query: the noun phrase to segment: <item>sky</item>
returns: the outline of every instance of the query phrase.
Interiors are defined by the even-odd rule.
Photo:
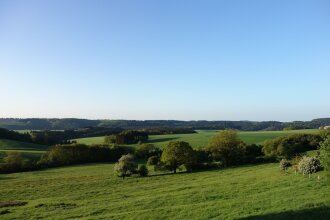
[[[326,0],[194,0],[89,0],[58,0],[54,1],[40,0],[0,0],[0,117],[28,118],[32,117],[45,118],[131,119],[142,120],[162,119],[191,120],[251,120],[255,121],[274,120],[283,121],[306,120],[330,116],[330,1]]]

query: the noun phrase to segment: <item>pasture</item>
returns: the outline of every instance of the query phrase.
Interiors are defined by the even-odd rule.
[[[21,153],[23,157],[27,158],[36,159],[40,158],[41,155],[47,151],[48,146],[24,142],[17,141],[4,139],[0,139],[0,159],[2,158],[5,152],[12,151],[20,152]]]
[[[290,171],[286,173],[280,172],[277,164],[252,165],[219,170],[189,173],[180,173],[173,175],[151,173],[151,176],[143,178],[134,177],[122,179],[113,175],[113,164],[92,164],[49,169],[41,171],[0,175],[1,188],[0,193],[1,202],[27,202],[27,205],[0,208],[1,219],[19,219],[23,218],[38,219],[42,218],[73,219],[189,219],[330,219],[330,186],[326,182],[323,172],[312,175],[310,180],[307,176],[296,175]],[[321,175],[321,180],[317,181],[317,175]]]
[[[148,143],[152,143],[161,148],[167,143],[172,140],[177,140],[186,141],[190,143],[194,148],[198,148],[202,147],[207,146],[210,141],[213,137],[219,131],[211,131],[199,130],[198,133],[190,134],[181,134],[159,135],[150,135]],[[281,131],[264,131],[238,132],[239,137],[245,142],[249,144],[262,144],[263,141],[285,135],[299,133],[315,133],[320,132],[316,129],[310,129],[308,130],[303,130]],[[102,144],[104,140],[104,137],[92,137],[90,138],[86,138],[76,139],[77,143],[92,144]]]

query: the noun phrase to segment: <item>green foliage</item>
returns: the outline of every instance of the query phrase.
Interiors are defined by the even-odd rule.
[[[135,155],[137,158],[146,159],[152,156],[158,156],[158,158],[161,154],[161,150],[158,148],[154,146],[156,145],[150,144],[141,144],[139,145],[138,145],[135,151]]]
[[[184,165],[186,169],[189,169],[190,165],[194,163],[195,163],[194,151],[193,150],[189,143],[181,141],[170,141],[166,146],[162,153],[161,158],[161,162],[163,162],[167,168],[168,167],[174,173],[176,173],[177,168],[181,166],[182,165]]]
[[[8,170],[9,169],[15,171],[17,171],[21,169],[23,165],[23,159],[20,153],[12,151],[13,152],[7,152],[7,154],[5,158],[3,159]]]
[[[126,130],[116,135],[116,143],[119,144],[135,144],[139,142],[141,142],[142,143],[147,141],[149,136],[148,137],[148,133],[142,131],[132,130]]]
[[[227,166],[239,164],[243,162],[244,160],[244,150],[245,146],[244,142],[239,139],[235,130],[226,130],[219,132],[212,140],[209,145],[209,146],[208,150],[211,152],[212,156],[215,161],[220,161],[225,167]]]
[[[271,157],[283,157],[287,159],[289,159],[293,157],[298,154],[311,150],[315,150],[318,148],[319,144],[322,140],[322,137],[318,135],[312,134],[294,134],[290,135],[276,138],[271,140],[266,140],[264,143],[263,151],[266,156]]]
[[[29,134],[27,133],[21,133],[13,131],[8,130],[3,128],[0,128],[0,139],[16,140],[17,141],[31,142],[31,138]]]
[[[213,137],[218,134],[218,131],[212,130],[211,131],[199,130],[198,133],[188,134],[181,134],[159,135],[149,135],[148,142],[153,144],[157,147],[161,149],[169,142],[173,140],[184,141],[188,142],[194,149],[206,147]],[[248,144],[262,144],[266,140],[275,138],[281,136],[285,136],[291,134],[301,133],[312,134],[318,134],[319,130],[308,129],[310,130],[304,130],[282,131],[255,131],[251,132],[239,131],[238,136],[241,140]],[[76,143],[89,144],[104,144],[104,137],[91,137],[89,138],[85,138],[75,139]]]
[[[321,163],[324,168],[329,176],[330,174],[330,137],[328,137],[320,146],[320,155]]]
[[[137,165],[134,161],[134,159],[133,155],[129,154],[125,155],[124,155],[117,161],[119,162],[115,164],[114,169],[115,173],[118,177],[122,177],[123,179],[126,177],[128,177],[135,173],[136,173]]]
[[[244,155],[246,164],[247,163],[252,163],[256,162],[258,157],[263,156],[262,150],[262,146],[254,144],[250,144],[252,145],[246,145],[244,149]]]
[[[130,153],[130,149],[116,145],[111,146],[95,145],[88,146],[83,144],[65,144],[63,145],[57,145],[53,146],[41,160],[39,164],[45,166],[55,166],[75,164],[83,163],[98,162],[114,162],[124,154]]]
[[[291,165],[290,161],[286,160],[287,159],[282,159],[280,162],[280,170],[285,171],[291,166]]]
[[[148,176],[148,167],[147,169],[146,165],[140,165],[138,169],[138,173],[141,177],[145,177]]]
[[[147,165],[154,166],[158,164],[160,160],[160,157],[158,156],[152,156],[150,157],[149,157],[147,161]]]
[[[104,144],[109,144],[107,145],[112,144],[116,143],[116,136],[114,135],[108,135],[110,136],[105,136],[104,139]]]
[[[307,174],[315,173],[316,172],[321,170],[321,166],[320,161],[318,158],[314,157],[310,157],[304,156],[301,160],[298,165],[298,169],[300,173]]]
[[[330,137],[330,127],[326,127],[328,128],[322,128],[320,131],[320,135],[323,139],[327,139],[325,138]]]

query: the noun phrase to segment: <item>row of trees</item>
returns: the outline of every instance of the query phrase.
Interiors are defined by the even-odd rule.
[[[248,145],[239,139],[235,130],[225,130],[220,132],[214,137],[206,148],[200,149],[193,149],[187,142],[179,141],[173,141],[168,143],[163,150],[156,147],[152,144],[139,144],[136,149],[113,144],[109,145],[99,145],[89,146],[81,144],[66,144],[56,145],[50,148],[46,154],[38,161],[34,162],[32,168],[37,169],[47,167],[94,162],[115,162],[123,155],[132,154],[136,159],[147,160],[149,165],[153,165],[156,170],[168,170],[174,173],[180,168],[184,168],[188,171],[218,167],[225,167],[249,163],[264,162],[270,158],[272,160],[280,158],[292,158],[293,156],[305,151],[317,149],[318,145],[323,139],[316,135],[293,135],[279,138],[266,142],[264,147],[257,145]],[[1,172],[11,172],[24,170],[21,165],[21,169],[13,163],[7,161],[17,161],[17,154],[16,158],[6,161],[7,166],[2,166]],[[329,151],[327,147],[321,147],[322,155],[326,155]],[[330,142],[327,140],[321,146],[329,146],[324,144]],[[322,162],[326,168],[326,162]],[[132,169],[132,173],[136,172]]]
[[[317,150],[320,144],[320,143],[325,139],[319,135],[315,134],[294,134],[285,136],[265,141],[262,150],[265,155],[270,158],[277,158],[282,159],[280,158],[290,159],[304,152],[312,150]]]
[[[167,144],[162,151],[151,144],[143,144],[138,146],[135,152],[135,157],[144,159],[148,158],[147,164],[154,166],[155,170],[167,170],[176,173],[178,168],[184,167],[188,171],[192,171],[198,169],[202,169],[218,167],[224,167],[249,163],[285,158],[293,158],[295,155],[295,164],[299,165],[300,169],[305,173],[310,172],[315,172],[321,169],[321,163],[326,170],[330,170],[330,139],[323,140],[319,135],[298,134],[279,138],[266,142],[264,147],[256,145],[248,145],[239,139],[235,130],[226,130],[221,132],[216,136],[212,140],[207,148],[195,150],[186,142],[182,141],[172,141]],[[317,158],[313,157],[302,157],[298,159],[297,155],[310,150],[319,149],[321,161]],[[294,160],[283,159],[281,162],[281,167],[284,168],[292,164]],[[119,176],[125,175],[115,168],[116,172]],[[130,170],[128,174],[134,174],[134,170]],[[133,161],[133,155],[129,156]],[[318,147],[321,142],[321,148]]]
[[[103,162],[115,162],[123,155],[130,153],[135,153],[133,148],[116,145],[92,145],[90,146],[82,144],[60,144],[52,147],[38,160],[28,159],[24,159],[20,153],[12,151],[7,153],[3,160],[4,164],[0,164],[0,173],[6,173],[28,171],[35,170],[52,167],[63,166],[67,165],[88,163]]]
[[[127,130],[114,135],[106,136],[104,140],[105,144],[131,144],[142,143],[147,141],[149,136],[147,132],[141,131],[131,130]]]

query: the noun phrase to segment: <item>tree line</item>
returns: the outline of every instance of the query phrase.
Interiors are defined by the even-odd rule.
[[[187,171],[201,170],[227,167],[251,163],[261,163],[278,161],[282,159],[288,160],[292,160],[307,151],[319,149],[323,146],[320,151],[325,159],[329,156],[329,142],[330,131],[323,136],[314,134],[295,134],[277,138],[266,141],[263,146],[254,144],[248,145],[238,138],[237,131],[233,130],[225,130],[218,133],[210,142],[206,147],[194,150],[188,142],[180,141],[172,141],[167,144],[161,149],[150,143],[141,143],[135,148],[114,144],[94,145],[90,146],[81,144],[61,144],[51,147],[43,157],[38,161],[24,161],[19,153],[11,152],[5,157],[4,163],[0,168],[0,172],[14,172],[75,164],[101,162],[114,162],[118,161],[119,164],[115,166],[117,175],[123,177],[138,173],[138,166],[132,165],[134,158],[139,160],[146,161],[148,166],[153,166],[155,170],[162,171],[169,171],[176,173],[178,169],[183,169]],[[146,166],[140,169],[145,173]],[[129,163],[126,167],[125,162]],[[131,166],[132,169],[126,168]],[[128,131],[127,134],[132,134]],[[327,165],[327,162],[322,163]],[[322,160],[327,161],[327,159]]]
[[[46,145],[50,145],[72,143],[72,139],[84,138],[89,137],[95,137],[106,136],[107,142],[110,144],[114,143],[121,144],[134,144],[139,142],[144,142],[148,140],[148,136],[157,134],[158,135],[165,134],[192,133],[196,133],[196,131],[190,129],[170,128],[155,128],[149,129],[127,130],[120,128],[94,127],[86,127],[73,130],[66,130],[62,131],[54,130],[34,130],[23,133],[12,131],[2,128],[0,128],[0,139],[7,139]]]
[[[274,130],[283,130],[284,128],[291,129],[306,129],[317,128],[330,125],[330,118],[326,118],[316,119],[309,121],[280,122],[276,121],[265,121],[261,122],[247,121],[190,121],[166,120],[143,120],[145,121],[137,120],[93,120],[69,118],[70,119],[46,119],[30,118],[26,119],[8,118],[0,118],[0,127],[12,130],[73,130],[86,127],[100,127],[130,129],[132,130],[150,128],[175,128],[197,130],[207,129],[208,130],[212,130],[235,129],[243,131]]]

